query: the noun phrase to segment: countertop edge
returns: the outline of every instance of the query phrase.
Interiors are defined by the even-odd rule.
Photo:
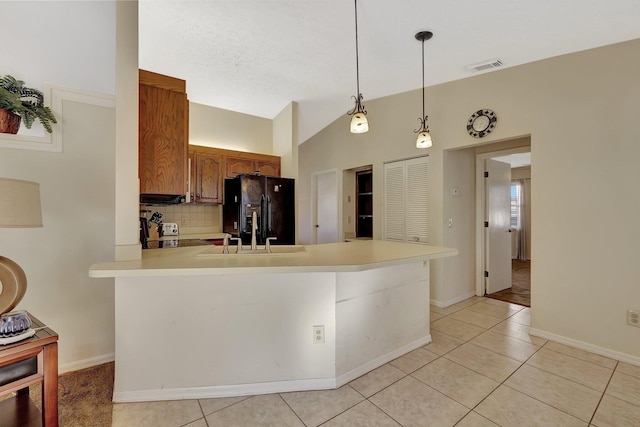
[[[208,262],[201,258],[196,260],[197,250],[190,248],[176,249],[173,256],[160,257],[153,259],[95,263],[91,266],[88,273],[91,278],[153,277],[166,276],[193,276],[239,274],[272,274],[334,272],[358,272],[414,262],[425,261],[458,255],[458,249],[433,246],[381,241],[370,241],[359,243],[353,242],[306,246],[310,253],[306,255],[274,258],[270,261],[264,258],[259,261],[249,258],[235,259],[231,262],[224,262],[221,258],[216,262]],[[390,255],[386,257],[378,252],[367,259],[367,254],[356,253],[351,261],[348,257],[336,255],[336,248],[341,248],[356,249],[355,245],[373,245],[374,250],[388,250]],[[401,256],[394,253],[398,247],[408,253]],[[162,250],[163,255],[168,250]]]

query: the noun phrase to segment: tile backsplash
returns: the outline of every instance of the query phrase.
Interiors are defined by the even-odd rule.
[[[177,223],[181,233],[188,233],[189,229],[197,230],[197,232],[209,231],[218,233],[221,229],[222,219],[222,207],[219,205],[209,205],[181,204],[179,205],[140,205],[140,216],[145,216],[146,210],[146,217],[150,219],[154,212],[158,212],[162,214],[164,223]]]

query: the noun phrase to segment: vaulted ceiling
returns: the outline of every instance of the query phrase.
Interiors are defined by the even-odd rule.
[[[190,100],[194,102],[271,119],[293,100],[299,104],[299,143],[303,142],[353,107],[352,97],[356,92],[355,16],[353,0],[139,0],[139,51],[141,68],[185,79]],[[540,1],[508,0],[358,0],[358,26],[360,74],[360,88],[366,105],[368,100],[419,88],[422,84],[421,63],[421,43],[414,38],[416,31],[427,30],[434,32],[434,37],[425,43],[425,69],[427,86],[469,77],[478,74],[467,66],[499,58],[504,68],[613,43],[640,38],[640,0],[544,0]],[[421,105],[416,105],[417,118]]]

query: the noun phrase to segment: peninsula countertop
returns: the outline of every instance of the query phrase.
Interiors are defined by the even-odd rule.
[[[119,277],[180,276],[233,274],[280,273],[309,272],[353,272],[379,268],[385,266],[400,265],[408,262],[433,259],[458,255],[457,249],[436,246],[375,240],[306,245],[303,253],[283,254],[233,254],[206,256],[206,252],[211,246],[201,246],[178,248],[144,250],[140,260],[105,262],[92,265],[89,270],[89,276],[95,278]]]

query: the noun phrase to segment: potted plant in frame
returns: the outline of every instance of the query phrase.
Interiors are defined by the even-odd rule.
[[[31,88],[26,87],[24,82],[16,79],[10,75],[6,75],[0,79],[0,133],[5,133],[16,134],[23,119],[26,128],[30,129],[34,121],[38,119],[48,133],[52,133],[52,128],[51,124],[57,122],[50,108],[44,105],[44,97],[41,91]]]

